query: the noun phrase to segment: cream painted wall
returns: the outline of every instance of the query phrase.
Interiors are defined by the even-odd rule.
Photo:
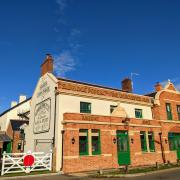
[[[88,102],[92,104],[91,106],[92,114],[97,115],[111,116],[110,115],[110,106],[113,105],[119,105],[123,108],[124,108],[129,118],[135,118],[135,109],[142,109],[143,111],[143,118],[146,119],[152,119],[152,114],[151,107],[149,106],[125,103],[123,102],[116,102],[104,100],[95,99],[80,97],[77,96],[63,95],[61,93],[60,98],[60,110],[62,114],[67,112],[76,113],[80,113],[80,103],[81,101],[86,102]]]
[[[6,131],[8,127],[9,123],[11,119],[19,119],[18,113],[21,112],[26,112],[30,110],[30,100],[27,101],[14,108],[2,116],[0,118],[0,123],[1,131]]]

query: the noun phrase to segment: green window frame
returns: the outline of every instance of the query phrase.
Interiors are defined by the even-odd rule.
[[[91,114],[91,103],[85,102],[80,102],[80,113],[87,113]]]
[[[119,106],[111,105],[110,105],[110,114],[114,113],[112,112]]]
[[[172,120],[173,119],[172,115],[171,104],[170,103],[166,103],[166,107],[167,117],[168,120]]]
[[[80,156],[84,155],[88,155],[89,154],[88,139],[88,130],[86,129],[80,129],[79,132],[79,154]]]
[[[155,152],[155,148],[154,137],[154,133],[152,132],[148,132],[148,135],[149,147],[150,152]]]
[[[143,110],[141,109],[135,109],[135,117],[141,119],[143,118]]]
[[[147,152],[147,147],[146,136],[146,132],[145,131],[141,131],[140,134],[141,145],[141,149],[143,152]]]
[[[178,120],[180,120],[180,105],[177,105],[177,108]]]
[[[91,134],[92,148],[92,155],[97,155],[101,154],[101,150],[100,135],[100,130],[94,129],[91,130]]]

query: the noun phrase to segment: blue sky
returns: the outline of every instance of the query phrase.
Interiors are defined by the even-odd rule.
[[[0,72],[0,112],[8,108],[12,100],[17,100],[19,94],[26,94],[29,98],[32,94],[40,74],[40,66],[44,59],[46,53],[51,53],[55,58],[56,74],[67,78],[119,88],[123,78],[129,76],[131,72],[138,73],[140,76],[134,76],[134,93],[144,94],[153,91],[153,86],[157,81],[164,82],[169,79],[176,83],[176,87],[180,86],[180,75],[179,71],[180,63],[180,1],[170,0],[135,0],[33,0],[1,0],[0,3]]]

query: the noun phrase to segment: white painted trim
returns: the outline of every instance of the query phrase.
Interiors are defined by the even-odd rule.
[[[84,121],[78,120],[80,121],[74,120],[65,120],[61,123],[64,124],[70,123],[77,124],[89,124],[104,125],[112,125],[121,126],[125,126],[125,124],[123,123],[113,123],[105,122],[91,121]],[[129,126],[138,127],[144,127],[157,128],[161,128],[161,126],[146,125],[131,124],[129,124]]]

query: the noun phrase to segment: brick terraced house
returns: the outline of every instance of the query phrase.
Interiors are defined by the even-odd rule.
[[[25,130],[26,138],[25,150],[48,152],[53,149],[53,164],[56,171],[62,171],[66,173],[96,170],[103,169],[118,168],[125,165],[136,166],[140,166],[149,165],[157,163],[176,162],[180,157],[179,153],[180,147],[180,106],[180,93],[176,90],[170,81],[164,89],[160,84],[156,84],[156,91],[145,96],[132,93],[132,89],[131,80],[127,78],[122,81],[122,90],[71,80],[56,77],[53,73],[53,58],[48,54],[45,60],[41,67],[41,75],[34,92],[31,101],[31,105],[29,125]]]
[[[12,102],[11,103],[11,107],[2,113],[0,115],[0,156],[2,156],[2,154],[5,150],[8,153],[15,153],[22,152],[24,148],[24,139],[23,128],[27,123],[28,125],[30,110],[30,102],[31,98],[28,98],[27,100],[26,96],[22,95],[20,95],[19,98],[19,102],[14,101]]]

